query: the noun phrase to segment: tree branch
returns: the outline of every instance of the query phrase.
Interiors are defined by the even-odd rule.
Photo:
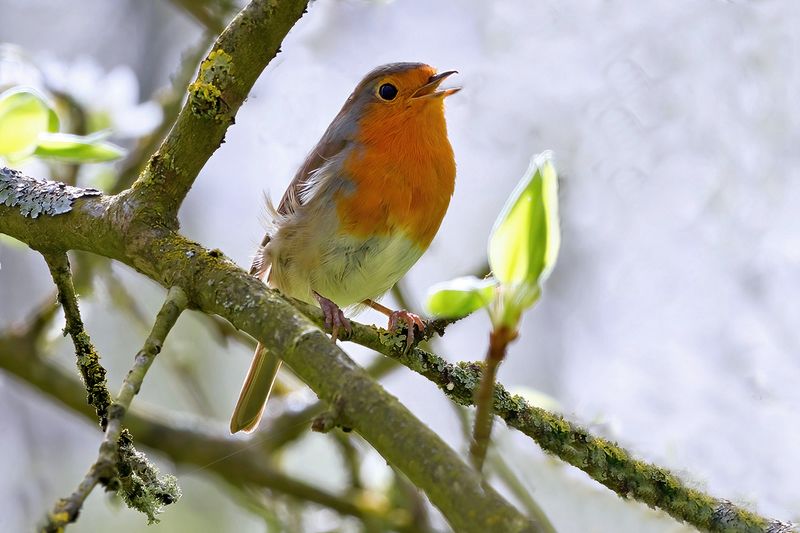
[[[111,399],[107,386],[106,371],[100,362],[100,358],[93,345],[89,336],[86,332],[81,318],[69,263],[66,252],[43,254],[58,290],[58,299],[64,311],[66,322],[64,333],[71,336],[75,349],[78,368],[83,379],[87,394],[87,403],[93,406],[99,419],[101,428],[105,429],[107,425],[108,409],[111,404]]]
[[[97,459],[75,491],[67,498],[59,499],[52,512],[47,515],[43,531],[52,532],[61,531],[66,525],[76,520],[85,500],[98,483],[128,495],[125,499],[148,514],[149,520],[153,521],[160,504],[176,501],[180,491],[170,483],[159,483],[157,473],[148,474],[152,469],[132,447],[129,435],[123,435],[123,420],[133,398],[140,388],[146,373],[162,346],[166,336],[187,304],[186,297],[181,289],[175,288],[169,290],[167,298],[141,351],[137,354],[134,365],[124,380],[117,398],[108,410],[108,420],[104,438],[101,443]],[[69,274],[69,267],[64,253],[48,258],[48,263],[62,295],[62,286],[68,282],[71,289],[71,278],[64,276],[64,270]],[[67,314],[68,328],[79,319],[74,293],[61,299]],[[127,489],[124,474],[131,471],[148,472],[146,476],[138,475],[143,481],[135,482],[135,496]],[[156,489],[156,502],[152,501],[152,490],[148,490],[152,485],[154,481]]]
[[[465,465],[448,450],[440,452],[442,443],[428,430],[419,435],[412,429],[420,423],[409,421],[407,411],[394,418],[396,399],[385,399],[386,392],[362,373],[356,372],[355,365],[296,312],[296,308],[320,325],[323,317],[316,307],[294,301],[295,308],[223,257],[221,251],[205,249],[164,228],[152,229],[142,238],[122,241],[118,231],[111,231],[124,222],[108,215],[109,198],[101,196],[80,199],[76,208],[55,220],[52,216],[33,221],[0,204],[0,231],[26,242],[43,242],[64,248],[93,249],[130,265],[166,286],[184,286],[191,303],[206,312],[218,314],[283,356],[286,362],[326,401],[333,402],[343,394],[356,401],[343,402],[343,415],[349,424],[424,491],[454,525],[460,523],[459,509],[469,509],[485,499],[471,491],[461,491],[458,495],[470,494],[463,501],[445,487],[476,483],[474,471],[464,472]],[[494,412],[512,426],[535,439],[543,449],[580,468],[616,493],[665,510],[672,516],[708,531],[753,531],[778,532],[792,531],[790,525],[770,520],[689,488],[667,470],[631,458],[624,450],[555,415],[527,404],[521,397],[511,395],[499,384],[495,389]],[[451,365],[436,355],[417,348],[404,353],[398,339],[384,331],[354,323],[352,340],[395,359],[438,384],[448,397],[463,405],[470,405],[481,374],[479,364]],[[445,463],[449,475],[444,480],[433,475]],[[106,236],[102,240],[87,238],[87,228]],[[417,439],[427,443],[437,441],[432,450],[416,444]],[[397,428],[408,429],[397,440]],[[500,498],[491,492],[489,498]]]
[[[234,123],[234,117],[261,72],[277,53],[284,37],[305,11],[309,0],[252,0],[231,22],[217,40],[208,56],[201,64],[196,81],[189,86],[189,97],[170,132],[130,190],[121,194],[128,196],[128,205],[145,211],[172,227],[177,227],[176,215],[181,204],[203,166],[223,141],[228,127]]]
[[[194,467],[192,472],[203,471],[213,472],[236,486],[246,485],[265,488],[297,499],[328,507],[342,514],[370,520],[376,519],[371,510],[362,506],[357,499],[338,496],[288,476],[270,465],[270,456],[274,445],[266,438],[255,443],[231,437],[227,433],[205,429],[201,421],[148,413],[133,408],[126,416],[126,424],[141,444],[164,454],[177,464]],[[83,387],[73,376],[40,354],[36,347],[39,325],[46,316],[46,312],[35,314],[35,322],[26,330],[15,329],[12,333],[0,337],[0,367],[36,388],[44,395],[89,420],[95,419],[94,412],[81,398]],[[390,525],[399,525],[386,518]]]
[[[483,486],[479,476],[445,443],[359,367],[322,332],[279,295],[235,265],[218,250],[208,250],[155,222],[150,227],[143,220],[132,226],[133,213],[119,208],[111,198],[101,196],[80,199],[71,211],[57,217],[45,217],[35,222],[0,204],[0,231],[29,243],[47,242],[52,247],[63,249],[80,248],[120,260],[167,287],[178,286],[184,289],[191,305],[207,313],[218,314],[257,339],[268,349],[281,354],[285,362],[326,402],[340,406],[342,419],[429,496],[431,502],[439,508],[454,528],[460,531],[540,531],[539,527],[487,486]]]
[[[532,438],[542,449],[579,468],[623,498],[633,498],[652,507],[662,509],[673,517],[705,531],[718,532],[749,532],[787,533],[796,530],[792,524],[766,518],[735,505],[728,500],[718,499],[686,486],[679,478],[664,468],[635,459],[624,449],[605,439],[593,436],[585,429],[545,410],[530,405],[520,396],[510,394],[499,382],[494,389],[494,413],[505,420],[507,424]],[[458,404],[469,406],[474,405],[474,392],[481,380],[482,368],[481,363],[449,363],[439,356],[416,347],[406,352],[388,332],[351,321],[353,331],[350,340],[394,359],[438,385],[445,395]],[[321,312],[313,306],[295,300],[295,305],[317,325],[325,324]]]

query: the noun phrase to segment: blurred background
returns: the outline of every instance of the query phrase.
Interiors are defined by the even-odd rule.
[[[447,101],[448,126],[459,170],[455,195],[436,241],[401,284],[412,309],[418,311],[430,284],[484,269],[486,242],[493,220],[533,154],[552,148],[561,176],[562,252],[539,305],[529,315],[499,374],[500,381],[623,445],[637,456],[674,470],[689,484],[777,519],[800,521],[800,413],[800,170],[800,33],[800,3],[789,1],[538,1],[534,2],[317,0],[297,24],[243,106],[224,143],[203,170],[180,214],[184,233],[247,267],[263,232],[263,191],[279,198],[297,168],[361,77],[375,65],[395,61],[421,61],[460,72],[455,81],[465,89]],[[68,95],[85,113],[87,131],[111,128],[113,140],[135,151],[137,139],[159,129],[172,78],[181,81],[182,60],[192,73],[209,40],[191,2],[1,0],[0,89],[19,82]],[[96,456],[100,435],[95,426],[10,375],[0,371],[0,531],[29,531],[56,499],[72,491]],[[252,348],[235,342],[222,347],[207,320],[192,312],[181,317],[134,405],[206,418],[216,431],[225,432]],[[543,454],[533,442],[496,424],[497,451],[561,532],[680,532],[693,530],[637,503],[625,502],[577,470]],[[229,486],[203,468],[181,468],[150,452],[163,471],[176,473],[185,496],[150,531],[263,531],[275,516],[293,531],[359,531],[358,522],[318,507],[298,509],[284,497],[265,498]],[[110,389],[115,393],[164,296],[162,288],[116,263],[87,289],[81,302],[83,318],[109,372]],[[0,240],[0,330],[24,321],[54,290],[42,257],[16,242]],[[386,387],[460,452],[466,450],[459,412],[426,380],[401,367],[382,379]],[[347,473],[335,438],[310,432],[282,451],[279,464],[292,475],[334,492],[347,487]],[[147,521],[97,489],[71,531],[145,531]],[[478,314],[456,324],[434,348],[452,361],[482,359],[490,324]],[[366,457],[360,469],[365,486],[379,493],[392,477],[384,461],[355,437],[353,443]],[[43,346],[60,365],[74,370],[73,345],[59,334],[63,321],[60,310]],[[82,166],[76,177],[80,185],[108,187],[124,163]],[[286,396],[268,407],[278,413],[305,405],[314,396],[289,378]],[[21,167],[32,175],[64,177],[58,168],[31,159]],[[367,365],[375,356],[347,343],[343,346],[360,362]],[[382,317],[364,313],[358,320],[383,324]],[[442,519],[432,510],[434,528],[448,531]],[[498,477],[498,486],[516,502],[515,496]]]

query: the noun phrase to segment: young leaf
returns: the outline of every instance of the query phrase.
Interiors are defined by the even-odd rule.
[[[534,157],[528,170],[522,180],[515,189],[498,217],[489,240],[489,262],[493,273],[503,285],[525,285],[532,289],[539,287],[549,275],[556,261],[560,244],[558,205],[557,174],[551,160],[551,152],[547,151]]]
[[[120,158],[125,154],[124,149],[109,142],[103,141],[99,142],[88,137],[66,134],[52,133],[50,134],[41,134],[38,139],[38,145],[35,149],[35,155],[45,158],[57,159],[62,161],[83,163],[108,161]]]
[[[17,87],[0,94],[0,156],[10,160],[20,160],[34,152],[40,133],[57,131],[59,124],[57,115],[43,95],[34,89],[26,87]]]
[[[449,318],[459,318],[467,315],[478,309],[487,306],[492,299],[497,282],[493,279],[480,279],[473,276],[467,276],[436,284],[429,289],[426,301],[426,308],[432,315]]]

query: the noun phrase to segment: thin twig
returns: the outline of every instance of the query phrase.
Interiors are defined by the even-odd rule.
[[[229,10],[224,8],[221,2],[217,3],[208,2],[203,0],[170,0],[175,6],[183,10],[204,26],[208,30],[216,34],[220,33],[225,28],[225,19]]]
[[[493,419],[492,417],[493,395],[496,378],[497,370],[505,355],[508,344],[516,335],[506,328],[500,327],[490,333],[489,345],[481,376],[480,384],[475,393],[475,399],[476,411],[470,453],[472,463],[478,472],[482,470],[490,440]]]
[[[489,453],[489,464],[492,469],[516,497],[531,517],[534,516],[545,529],[545,533],[557,533],[549,519],[532,495],[530,491],[519,478],[516,473],[500,453]]]
[[[155,358],[161,350],[165,338],[176,322],[178,318],[188,304],[187,297],[180,287],[172,287],[169,291],[166,299],[157,316],[152,330],[145,342],[143,347],[136,356],[134,364],[124,380],[117,396],[109,411],[109,422],[104,441],[101,446],[98,462],[109,462],[114,460],[116,455],[116,444],[122,432],[122,424],[126,413],[130,406],[134,396],[139,392],[145,376]]]
[[[76,352],[77,365],[86,387],[88,403],[94,407],[102,428],[106,428],[108,415],[107,411],[111,403],[111,398],[107,386],[106,371],[100,362],[100,358],[84,328],[79,309],[68,258],[65,252],[43,253],[54,282],[58,290],[58,300],[64,311],[66,323],[65,333],[71,336]]]
[[[529,515],[535,517],[542,527],[545,533],[557,533],[549,518],[533,497],[528,489],[499,453],[488,453],[490,470],[496,474],[505,485],[518,500]],[[465,438],[469,440],[471,436],[470,418],[466,406],[453,403],[452,406],[460,422],[461,429]]]
[[[179,288],[173,287],[168,293],[167,299],[158,314],[153,328],[142,349],[137,355],[133,366],[123,382],[120,392],[108,411],[108,421],[104,438],[100,446],[96,462],[92,465],[77,489],[67,498],[58,500],[52,512],[47,516],[43,530],[47,532],[61,531],[67,524],[75,521],[86,499],[98,483],[109,485],[119,474],[116,466],[120,463],[120,441],[122,440],[131,457],[138,459],[135,452],[131,450],[129,438],[122,439],[124,417],[135,395],[140,389],[144,378],[155,357],[159,352],[168,333],[187,304],[186,294]],[[141,470],[134,465],[130,469]]]

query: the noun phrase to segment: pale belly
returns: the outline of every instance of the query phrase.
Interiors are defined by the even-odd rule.
[[[269,283],[289,296],[314,303],[312,290],[332,301],[342,308],[357,304],[366,299],[374,299],[384,294],[412,267],[425,251],[399,231],[391,235],[375,236],[363,239],[339,234],[336,219],[330,218],[328,224],[320,223],[318,212],[317,219],[308,227],[301,223],[291,224],[278,230],[266,250],[271,266]]]
[[[343,307],[359,303],[364,300],[378,298],[388,291],[416,262],[424,251],[403,235],[372,237],[364,241],[349,238],[337,239],[332,243],[332,249],[322,268],[312,273],[311,286],[318,292]]]

